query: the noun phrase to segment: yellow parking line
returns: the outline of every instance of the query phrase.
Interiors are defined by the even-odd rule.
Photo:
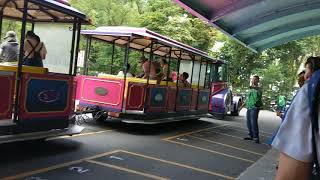
[[[248,130],[246,128],[235,126],[230,125],[229,127],[233,128],[237,128],[242,129],[244,130],[240,130],[238,131],[243,131],[248,132]],[[259,130],[259,133],[261,133],[269,135],[273,135],[273,133],[263,131]]]
[[[49,171],[61,168],[72,165],[80,163],[84,161],[93,159],[98,158],[112,154],[119,152],[121,151],[119,150],[114,150],[116,151],[112,151],[104,153],[89,157],[73,161],[56,165],[40,169],[15,175],[3,178],[0,180],[10,180],[19,179],[30,176],[37,174],[43,173]]]
[[[210,132],[223,135],[226,136],[227,136],[239,139],[243,140],[243,138],[241,137],[231,135],[224,133],[222,133],[214,131],[208,131]],[[264,145],[268,145],[270,144],[262,143],[260,144]]]
[[[157,176],[150,174],[141,172],[126,168],[122,167],[109,164],[96,161],[92,160],[86,160],[86,162],[87,162],[99,165],[106,167],[107,167],[123,171],[131,173],[140,175],[146,177],[153,178],[151,179],[164,180],[170,180],[168,179],[163,177]]]
[[[185,143],[178,142],[171,140],[164,140],[166,141],[177,144],[193,148],[205,151],[212,153],[217,154],[231,158],[236,159],[247,162],[252,163],[256,162],[255,161],[239,157],[227,154],[212,150],[196,146],[187,144]]]
[[[237,129],[237,127],[233,127],[229,126],[228,128],[222,128],[222,130],[232,130],[245,133],[247,134],[248,132],[248,130],[241,129]],[[266,135],[266,133],[259,133],[259,137],[260,136],[268,138],[270,137],[270,135]]]
[[[127,151],[121,150],[121,152],[136,156],[142,157],[144,158],[153,160],[176,166],[185,168],[204,173],[220,177],[227,179],[231,179],[232,180],[236,178],[234,177],[228,176],[218,173],[202,169],[191,166],[170,161],[153,157],[144,155],[142,154],[135,153]],[[169,141],[171,140],[166,140]]]
[[[210,132],[223,135],[226,136],[227,136],[239,139],[243,140],[243,138],[241,137],[230,135],[231,134],[222,133],[215,131],[208,131]],[[269,144],[264,143],[260,143],[260,144],[269,146]]]
[[[98,131],[94,132],[83,133],[70,136],[63,136],[51,138],[47,139],[49,140],[62,139],[71,138],[83,136],[94,135],[104,133],[114,131],[112,130],[106,130],[102,131]]]
[[[203,138],[197,137],[193,135],[187,135],[193,138],[208,142],[212,143],[217,144],[228,147],[242,151],[257,155],[261,156],[265,155],[263,154],[252,151],[241,148],[226,144],[215,141],[209,140]]]
[[[162,139],[163,140],[168,140],[183,136],[196,133],[212,129],[220,127],[228,126],[228,124],[224,124],[226,125],[220,125],[212,127],[199,130],[189,132],[180,134],[178,135],[173,136]]]

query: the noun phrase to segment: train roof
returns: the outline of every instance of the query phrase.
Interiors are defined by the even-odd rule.
[[[208,56],[208,53],[195,48],[154,32],[149,30],[145,28],[129,27],[119,26],[106,26],[104,27],[99,27],[94,30],[82,30],[81,33],[82,35],[91,36],[92,38],[112,43],[114,43],[119,46],[123,46],[127,44],[130,38],[130,48],[150,53],[151,49],[151,43],[156,42],[153,48],[155,49],[154,54],[161,56],[165,56],[169,54],[171,48],[171,57],[177,59],[180,55],[181,50],[181,59],[186,60],[192,60],[193,58],[198,61],[202,59],[208,60],[214,62],[218,62],[223,63],[223,61],[212,58]]]
[[[28,7],[28,11],[27,20],[30,22],[53,22],[70,23],[74,22],[74,18],[78,19],[85,23],[91,22],[87,18],[85,14],[72,7],[68,5],[67,1],[45,0],[29,0]],[[3,17],[11,19],[22,19],[24,6],[24,0],[0,0],[0,7],[3,12]]]
[[[198,17],[248,48],[254,51],[259,52],[272,47],[305,37],[320,34],[320,0],[209,0],[175,0],[175,2],[192,14]]]

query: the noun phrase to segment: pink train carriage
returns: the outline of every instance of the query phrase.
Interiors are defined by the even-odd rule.
[[[45,23],[60,23],[73,24],[72,37],[72,42],[69,46],[72,52],[76,52],[79,47],[79,43],[81,23],[88,22],[86,16],[77,10],[67,5],[57,1],[47,0],[23,0],[8,0],[10,1],[1,0],[0,4],[3,14],[0,19],[5,18],[17,20],[21,20],[22,22],[20,55],[18,63],[14,65],[6,64],[0,65],[0,102],[0,143],[38,139],[43,139],[56,136],[77,134],[81,132],[83,128],[74,124],[70,118],[74,112],[75,90],[76,88],[74,78],[76,69],[74,65],[77,55],[76,53],[71,53],[71,57],[66,57],[70,60],[69,73],[58,73],[48,72],[47,68],[22,66],[24,34],[26,33],[27,23],[30,23],[33,31],[38,22]]]
[[[151,124],[169,122],[190,119],[197,119],[207,114],[210,100],[212,73],[211,68],[224,62],[217,60],[211,58],[204,52],[161,35],[144,28],[118,27],[100,27],[94,30],[84,30],[80,33],[87,38],[87,45],[84,68],[84,75],[77,76],[77,93],[76,98],[81,108],[89,108],[108,113],[110,119],[130,123],[136,123]],[[177,69],[170,68],[180,74],[187,71],[190,75],[188,80],[193,87],[187,88],[178,86],[178,82],[160,81],[130,77],[117,77],[112,70],[113,64],[110,64],[111,69],[108,73],[100,74],[97,76],[88,76],[88,57],[90,56],[91,42],[95,40],[112,44],[113,50],[116,46],[125,48],[123,61],[124,67],[123,72],[127,72],[126,64],[137,60],[129,58],[130,50],[134,50],[143,54],[148,54],[152,63],[159,57],[166,58],[169,63],[169,67],[175,63]],[[113,54],[110,61],[113,62]]]

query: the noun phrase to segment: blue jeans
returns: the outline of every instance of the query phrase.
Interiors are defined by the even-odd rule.
[[[255,107],[247,110],[247,116],[246,114],[247,120],[247,126],[249,131],[249,135],[250,137],[255,139],[259,139],[259,135],[258,120],[258,116],[260,109],[260,108]]]

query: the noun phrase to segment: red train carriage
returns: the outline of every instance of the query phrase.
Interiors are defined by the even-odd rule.
[[[110,119],[114,119],[129,123],[138,123],[151,124],[199,118],[207,114],[209,105],[212,71],[212,67],[223,62],[211,58],[204,52],[151,31],[144,28],[118,27],[100,27],[95,30],[84,30],[80,33],[86,37],[88,43],[85,63],[84,68],[84,75],[77,77],[77,93],[76,97],[80,107],[96,109],[101,110],[108,113]],[[86,76],[88,67],[87,63],[92,40],[96,40],[112,44],[113,50],[115,46],[124,47],[125,51],[123,63],[124,67],[123,72],[127,73],[126,64],[136,60],[129,58],[130,49],[149,55],[148,59],[152,62],[157,62],[156,58],[166,58],[170,67],[176,64],[176,71],[178,75],[188,71],[189,75],[188,80],[192,87],[179,87],[179,81],[160,81],[155,80],[130,77],[120,77],[115,75],[112,69],[106,74],[100,74],[97,76]],[[109,65],[113,68],[113,63]]]
[[[1,13],[0,20],[2,23],[3,18],[18,20],[22,21],[20,56],[18,63],[7,64],[7,63],[0,65],[0,99],[1,103],[0,108],[0,143],[37,139],[44,139],[50,137],[80,133],[83,128],[79,126],[74,125],[70,119],[74,109],[75,89],[76,88],[74,79],[75,71],[74,62],[77,58],[77,54],[72,52],[77,52],[79,42],[81,23],[87,22],[86,17],[84,14],[69,6],[53,0],[0,0]],[[54,73],[46,68],[38,67],[23,66],[22,62],[24,54],[23,49],[27,23],[31,23],[32,31],[38,23],[66,23],[73,24],[72,39],[71,48],[71,52],[69,72],[65,73]],[[49,51],[48,56],[54,54]]]

